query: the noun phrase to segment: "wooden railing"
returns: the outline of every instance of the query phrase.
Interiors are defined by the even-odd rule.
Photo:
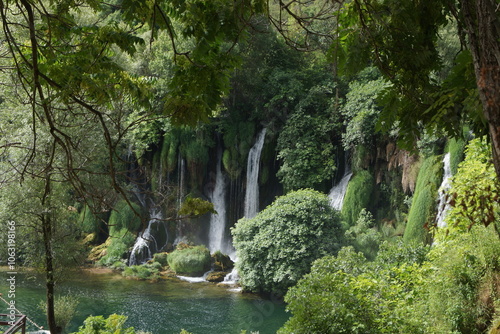
[[[0,314],[0,326],[11,326],[6,330],[5,330],[3,334],[11,334],[20,332],[21,334],[25,334],[26,332],[26,316],[24,315],[14,315],[15,319],[17,320],[13,322],[4,320],[5,319],[10,319],[11,315],[5,314]]]

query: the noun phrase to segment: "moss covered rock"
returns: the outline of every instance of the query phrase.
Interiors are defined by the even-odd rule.
[[[167,255],[167,260],[170,267],[173,270],[178,274],[190,276],[199,276],[209,270],[211,265],[211,258],[209,250],[204,246],[195,246],[187,248],[178,249],[171,253]]]
[[[217,251],[212,255],[212,259],[213,267],[214,271],[229,271],[234,267],[234,263],[230,258],[229,256],[219,251]]]
[[[216,283],[221,282],[223,281],[228,272],[222,271],[215,271],[208,273],[208,274],[206,278],[207,281]]]

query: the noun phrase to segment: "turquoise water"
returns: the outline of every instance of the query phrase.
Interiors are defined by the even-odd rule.
[[[114,313],[128,315],[127,326],[131,326],[138,330],[148,331],[154,334],[177,334],[183,329],[196,334],[239,334],[241,330],[258,331],[262,334],[275,333],[288,318],[284,304],[279,301],[264,299],[254,295],[235,292],[223,287],[218,287],[210,283],[191,283],[175,280],[163,281],[155,283],[125,279],[114,273],[101,273],[79,272],[76,276],[69,278],[57,288],[58,293],[75,295],[80,301],[75,317],[68,331],[76,331],[86,317],[92,315],[109,315]],[[45,326],[45,319],[38,306],[39,302],[44,299],[45,292],[40,280],[31,275],[17,274],[15,306],[38,324]],[[1,279],[0,291],[6,296],[6,280]],[[2,302],[0,313],[7,312]]]

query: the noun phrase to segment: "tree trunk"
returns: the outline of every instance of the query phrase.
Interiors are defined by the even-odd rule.
[[[47,321],[49,329],[52,334],[57,334],[61,333],[61,329],[57,326],[55,317],[54,306],[54,290],[55,286],[54,269],[53,257],[52,248],[52,224],[51,220],[50,213],[47,213],[42,216],[42,222],[43,238],[45,254],[45,265],[46,287],[46,301]]]
[[[45,210],[41,216],[42,229],[44,248],[46,288],[46,300],[47,322],[51,334],[60,334],[62,330],[56,323],[54,306],[55,298],[54,294],[55,286],[54,262],[52,244],[53,246],[53,222],[50,210],[51,203],[50,199],[51,187],[51,178],[50,171],[47,171],[45,178],[45,187],[42,199],[42,206]]]
[[[482,105],[484,117],[488,123],[493,155],[493,161],[498,178],[500,179],[500,7],[495,0],[461,0],[461,7],[470,50],[472,55],[477,85]]]

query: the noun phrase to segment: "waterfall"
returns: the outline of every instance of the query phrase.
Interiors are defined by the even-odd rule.
[[[182,157],[180,151],[178,154],[177,179],[178,177],[177,184],[178,189],[177,192],[177,212],[181,209],[184,198],[185,178],[185,161]],[[173,244],[177,244],[185,241],[183,233],[183,220],[179,219],[176,223],[176,238]]]
[[[334,186],[333,186],[328,195],[330,201],[330,205],[335,209],[341,211],[343,203],[348,184],[349,181],[352,175],[351,168],[349,162],[349,151],[345,151],[345,156],[344,160],[345,168],[344,174],[341,180]]]
[[[216,171],[216,177],[214,189],[209,196],[209,198],[218,214],[211,214],[210,219],[209,242],[209,249],[211,253],[219,250],[226,253],[230,248],[225,239],[226,219],[226,194],[227,182],[222,170],[222,151],[219,149]]]
[[[340,211],[342,208],[343,203],[345,194],[346,192],[348,183],[352,175],[352,172],[347,172],[342,178],[330,191],[328,195],[329,199],[330,199],[330,203],[333,208]]]
[[[259,168],[260,158],[264,142],[266,131],[265,127],[259,134],[253,147],[250,149],[247,164],[247,172],[244,214],[245,218],[253,218],[257,213],[259,209],[259,191],[258,184]]]
[[[450,189],[451,185],[450,179],[452,175],[451,174],[450,157],[450,153],[447,153],[443,159],[443,179],[439,189],[438,197],[439,195],[438,207],[437,209],[438,211],[436,219],[436,224],[439,229],[447,226],[445,220],[447,212],[449,209],[449,205],[446,200],[447,196],[447,191]]]
[[[144,263],[153,257],[153,254],[159,251],[167,244],[168,240],[168,236],[166,226],[162,222],[162,216],[161,212],[157,211],[150,211],[150,219],[147,227],[137,238],[131,252],[129,260],[129,265],[136,265]],[[159,245],[157,239],[154,234],[153,227],[156,223],[158,229],[159,226],[163,226],[165,230],[166,236],[165,240],[165,244]]]

